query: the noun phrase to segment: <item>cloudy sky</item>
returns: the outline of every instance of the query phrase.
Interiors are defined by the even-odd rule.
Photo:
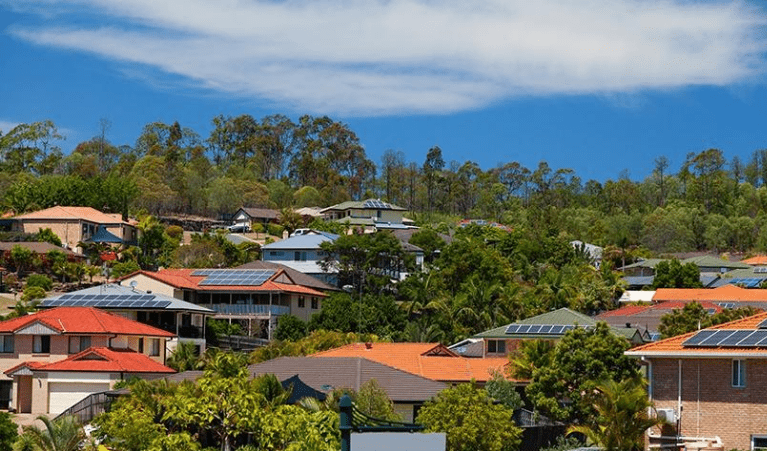
[[[280,112],[294,118],[303,114],[326,115],[350,125],[376,162],[385,149],[403,150],[409,160],[422,163],[429,146],[440,145],[447,160],[475,161],[485,168],[513,160],[532,168],[544,159],[554,167],[572,167],[582,178],[613,179],[624,169],[636,180],[648,175],[654,158],[665,154],[676,169],[687,153],[718,147],[729,157],[747,158],[753,150],[767,147],[765,69],[767,12],[760,2],[620,0],[476,0],[472,2],[449,0],[209,0],[0,0],[0,130],[6,132],[16,123],[51,119],[67,134],[64,151],[97,134],[101,117],[113,123],[107,135],[114,144],[133,144],[145,123],[177,121],[207,137],[213,116],[250,114],[257,118]]]

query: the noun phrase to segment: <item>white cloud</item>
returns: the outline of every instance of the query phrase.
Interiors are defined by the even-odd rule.
[[[723,86],[758,80],[765,70],[763,28],[767,21],[763,11],[745,2],[692,2],[652,0],[491,0],[470,2],[451,0],[224,0],[216,1],[194,0],[81,0],[77,1],[49,0],[22,4],[49,15],[43,25],[14,24],[10,32],[18,38],[41,45],[92,53],[116,61],[150,67],[191,79],[203,87],[306,111],[358,115],[453,112],[480,107],[516,96],[539,96],[581,94],[615,95],[650,89],[670,89],[695,85]],[[84,14],[100,15],[110,26],[82,26]]]

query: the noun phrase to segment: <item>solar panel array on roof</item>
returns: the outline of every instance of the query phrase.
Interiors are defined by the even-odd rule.
[[[735,303],[729,302],[716,302],[715,304],[722,308],[733,309],[735,308]]]
[[[748,329],[744,330],[722,329],[724,330],[702,330],[692,337],[683,342],[683,346],[688,347],[757,347],[767,346],[767,330],[763,329],[757,330]]]
[[[57,307],[61,306],[74,307],[119,308],[134,308],[155,309],[164,308],[171,304],[171,301],[163,300],[157,300],[155,295],[148,294],[114,295],[90,294],[67,294],[57,298],[42,301],[41,307]]]
[[[734,278],[729,281],[730,284],[737,285],[741,285],[747,288],[751,288],[760,287],[761,283],[767,281],[767,278]]]
[[[765,321],[760,322],[757,327],[759,329],[767,329],[767,320],[763,320]]]
[[[544,335],[562,335],[568,331],[573,329],[577,326],[571,325],[536,325],[516,324],[512,324],[507,327],[505,334],[521,334]],[[577,327],[589,329],[594,326],[579,326]]]
[[[367,208],[386,209],[390,208],[389,204],[379,200],[366,200],[363,204],[363,208]]]
[[[262,284],[275,274],[276,270],[233,270],[201,270],[208,272],[205,274],[196,274],[200,271],[196,271],[191,275],[204,275],[207,277],[199,283],[200,287],[204,285],[209,286],[257,286]]]

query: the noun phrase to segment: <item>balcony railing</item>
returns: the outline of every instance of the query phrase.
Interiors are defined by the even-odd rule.
[[[290,313],[290,308],[286,306],[253,304],[213,304],[205,306],[220,314],[229,315],[262,316],[267,316],[270,314],[276,316],[288,314]]]

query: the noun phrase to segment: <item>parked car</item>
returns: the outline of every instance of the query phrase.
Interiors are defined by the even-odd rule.
[[[245,233],[250,232],[250,226],[247,224],[235,224],[228,226],[227,229],[230,233]]]

